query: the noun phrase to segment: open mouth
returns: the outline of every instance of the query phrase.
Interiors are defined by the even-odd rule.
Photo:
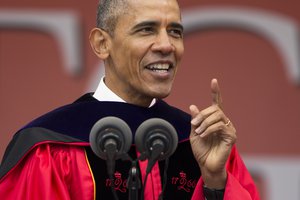
[[[155,72],[161,73],[165,73],[169,71],[173,66],[172,64],[166,63],[154,63],[156,64],[151,64],[145,67],[148,69]]]

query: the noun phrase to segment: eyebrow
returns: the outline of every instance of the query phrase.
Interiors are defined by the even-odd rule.
[[[179,29],[182,31],[184,31],[184,28],[182,24],[181,23],[173,22],[170,24],[171,27]]]
[[[132,30],[136,30],[140,28],[149,26],[153,27],[154,26],[158,26],[159,24],[159,22],[155,21],[143,21],[143,22],[136,24],[132,29]],[[173,22],[171,23],[167,26],[179,29],[183,31],[184,29],[183,25],[181,23]]]
[[[144,21],[142,22],[141,22],[135,25],[132,29],[133,30],[135,30],[143,27],[150,26],[158,26],[159,23],[155,21]]]

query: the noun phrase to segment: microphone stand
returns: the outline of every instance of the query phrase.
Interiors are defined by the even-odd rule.
[[[139,171],[137,167],[137,160],[133,160],[135,161],[132,161],[132,166],[129,171],[129,175],[127,185],[129,192],[129,200],[138,200],[138,192],[141,187],[141,182],[139,176]]]
[[[111,189],[114,200],[119,200],[119,199],[114,188],[113,179],[113,174],[115,170],[115,160],[114,156],[116,151],[116,146],[117,146],[114,141],[115,140],[107,140],[109,141],[105,144],[105,148],[107,152],[107,158],[106,162],[107,166],[107,172],[109,177],[112,182],[111,187]]]

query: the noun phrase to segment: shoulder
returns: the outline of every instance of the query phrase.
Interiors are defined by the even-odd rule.
[[[37,127],[37,126],[42,127],[49,125],[49,123],[54,123],[58,121],[66,120],[67,119],[75,116],[79,116],[79,114],[84,114],[84,112],[88,112],[88,108],[87,110],[81,108],[87,107],[87,109],[91,103],[92,105],[93,100],[91,95],[90,94],[86,94],[81,97],[75,101],[69,104],[66,104],[56,108],[48,112],[41,115],[35,119],[30,122],[22,128]]]
[[[158,102],[157,103],[159,108],[163,110],[163,112],[167,114],[171,119],[178,120],[182,120],[186,122],[187,121],[189,122],[191,119],[191,115],[182,110],[174,106],[170,105],[166,102],[162,100],[158,100]]]
[[[72,137],[52,131],[51,130],[39,127],[33,127],[29,128],[23,129],[16,134],[14,136],[7,147],[1,163],[0,170],[0,179],[12,169],[20,163],[20,161],[24,159],[28,155],[32,152],[36,152],[37,148],[41,150],[41,149],[37,147],[46,146],[51,144],[61,146],[59,149],[64,150],[71,147],[61,148],[65,145],[72,146],[86,146],[89,144],[85,142],[76,138]],[[52,148],[55,149],[57,148]]]
[[[190,124],[191,118],[190,114],[189,114],[182,110],[178,108],[168,104],[168,103],[162,100],[158,100],[157,104],[160,111],[160,116],[168,121],[174,126],[177,131],[179,137],[179,141],[184,140],[188,138],[190,133]]]

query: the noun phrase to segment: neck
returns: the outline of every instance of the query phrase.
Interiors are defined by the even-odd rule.
[[[115,84],[111,84],[112,82],[107,78],[103,78],[100,83],[96,91],[96,96],[99,96],[98,100],[103,101],[118,101],[125,102],[131,104],[137,105],[143,107],[150,107],[154,105],[156,101],[156,99],[152,97],[143,95],[139,95],[138,93],[132,93],[132,91],[119,91],[116,87],[115,89]],[[108,96],[104,95],[102,94],[107,94],[107,93],[111,94]],[[117,81],[112,81],[115,82]]]

